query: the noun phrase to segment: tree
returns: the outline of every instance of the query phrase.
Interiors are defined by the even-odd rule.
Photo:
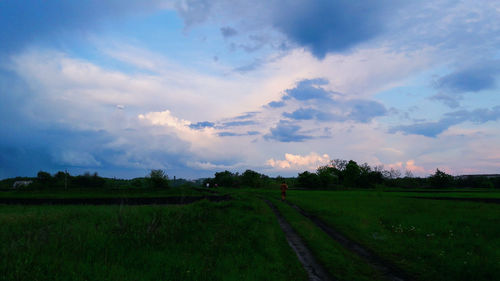
[[[238,187],[239,185],[238,177],[238,173],[234,174],[226,170],[222,172],[216,172],[215,175],[214,182],[220,186],[231,187]]]
[[[454,180],[453,176],[450,175],[436,168],[436,172],[428,178],[429,180],[430,185],[437,188],[444,187],[448,187],[452,185]]]
[[[297,184],[299,187],[306,188],[317,188],[321,186],[321,182],[319,176],[315,173],[311,173],[307,171],[298,174],[297,180]]]
[[[261,187],[262,185],[262,175],[254,171],[248,169],[240,176],[241,182],[241,183],[243,186],[252,187]]]
[[[321,166],[317,168],[317,172],[316,173],[318,176],[322,186],[327,188],[334,187],[339,182],[339,178],[336,173],[340,172],[335,168],[329,165],[325,165],[327,166]]]
[[[348,161],[347,160],[339,159],[335,159],[330,162],[331,166],[332,166],[342,172],[344,171],[348,163]]]
[[[343,173],[344,175],[344,184],[347,186],[352,186],[350,187],[356,186],[361,173],[361,169],[360,168],[356,162],[352,160],[350,160],[347,164],[345,168]]]
[[[405,178],[413,178],[414,176],[411,170],[406,170],[405,173]]]
[[[356,181],[356,186],[363,187],[368,187],[372,188],[375,187],[375,184],[382,183],[383,180],[382,173],[371,168],[367,163],[363,163],[359,168],[360,172],[358,179]]]
[[[377,165],[373,167],[373,171],[382,173],[384,170],[384,165],[380,164],[381,165]]]
[[[82,175],[78,175],[72,179],[73,186],[77,186],[83,188],[89,188],[103,187],[105,184],[105,179],[99,176],[97,172],[94,172],[92,175],[90,172],[86,172]]]
[[[68,184],[68,178],[70,178],[70,177],[69,173],[61,171],[58,171],[54,176],[55,184],[56,186],[61,187],[67,188]]]
[[[389,169],[391,170],[385,170],[382,172],[383,176],[387,179],[395,179],[400,177],[401,175],[401,171],[397,169],[391,168]]]
[[[36,181],[39,185],[41,187],[46,187],[50,184],[51,184],[53,179],[50,173],[42,171],[40,171],[37,173],[37,177]]]
[[[163,170],[159,169],[154,169],[150,171],[149,178],[151,185],[154,188],[167,188],[168,186],[168,177],[166,173]]]

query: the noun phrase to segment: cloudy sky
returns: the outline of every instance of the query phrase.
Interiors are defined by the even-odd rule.
[[[415,175],[426,176],[438,168],[453,174],[500,173],[500,2],[493,0],[354,1],[350,0],[240,0],[148,0],[21,1],[3,0],[0,5],[0,177],[33,176],[40,170],[52,172],[66,169],[73,174],[96,170],[101,175],[131,178],[146,175],[149,169],[164,169],[169,176],[192,178],[211,176],[215,171],[252,169],[265,174],[292,176],[338,158],[412,171]]]

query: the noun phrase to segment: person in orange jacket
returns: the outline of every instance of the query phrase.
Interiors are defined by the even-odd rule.
[[[280,184],[281,194],[282,201],[284,201],[286,197],[286,190],[288,189],[288,185],[283,181],[281,185]]]

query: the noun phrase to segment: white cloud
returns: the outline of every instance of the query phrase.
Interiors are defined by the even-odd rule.
[[[215,129],[211,128],[204,128],[200,130],[191,129],[189,126],[192,122],[173,116],[169,109],[161,112],[151,112],[144,114],[139,114],[137,119],[149,122],[150,124],[164,128],[168,131],[173,132],[179,138],[184,140],[188,142],[193,146],[206,148],[208,146],[213,143],[216,139]]]
[[[274,168],[281,169],[286,169],[301,170],[299,169],[315,170],[317,167],[328,164],[330,161],[330,157],[326,154],[320,155],[312,151],[310,154],[304,156],[300,155],[297,155],[289,153],[285,153],[285,159],[281,160],[272,158],[266,161],[266,164]]]
[[[416,165],[414,160],[408,160],[405,165],[405,169],[410,171],[415,174],[419,174],[421,175],[426,173],[427,172],[423,167]]]

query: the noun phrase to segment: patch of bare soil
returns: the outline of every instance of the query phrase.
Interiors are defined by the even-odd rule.
[[[291,226],[285,219],[274,205],[273,203],[266,199],[263,199],[270,207],[273,211],[277,217],[280,226],[285,234],[288,243],[297,255],[298,259],[302,264],[307,272],[310,280],[318,281],[323,280],[333,280],[327,273],[325,269],[318,263],[310,251],[299,236]]]
[[[301,214],[312,221],[317,226],[321,229],[333,239],[350,251],[356,254],[362,258],[375,268],[384,274],[384,276],[390,280],[398,281],[413,280],[407,273],[398,268],[394,265],[363,246],[345,236],[337,230],[328,225],[318,218],[308,213],[296,205],[288,201],[286,201],[289,205],[295,209]]]
[[[232,198],[228,195],[224,195],[220,196],[175,196],[167,197],[145,198],[0,198],[0,204],[21,205],[164,205],[168,204],[179,205],[192,203],[201,200],[206,199],[213,202],[217,202],[229,200]]]

